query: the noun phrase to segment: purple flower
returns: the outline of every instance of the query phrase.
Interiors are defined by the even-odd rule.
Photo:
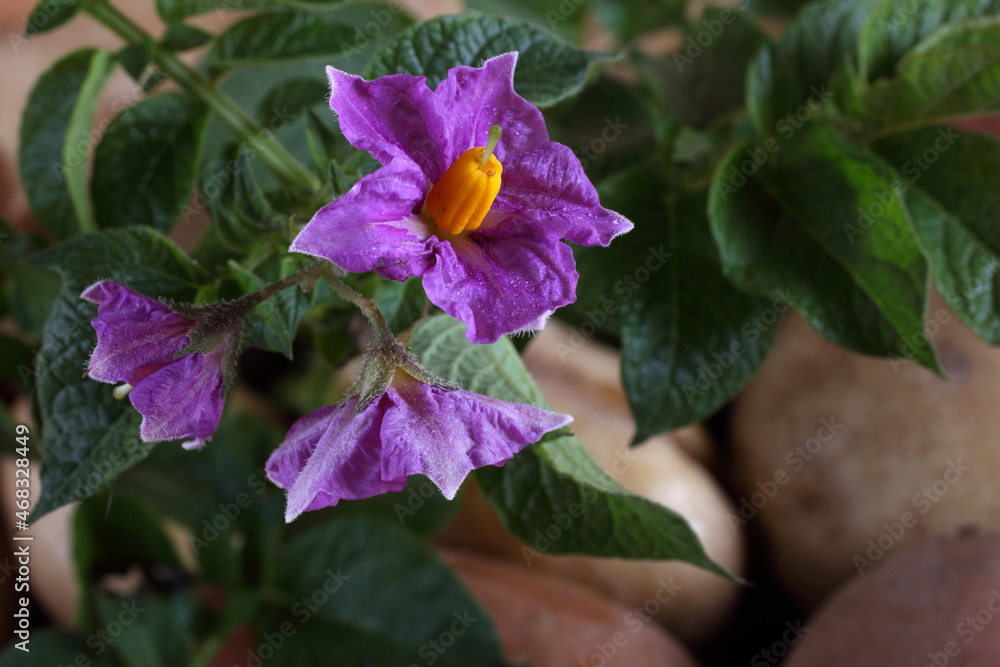
[[[286,521],[291,521],[305,511],[336,505],[341,500],[359,499],[404,489],[409,475],[423,474],[436,484],[446,498],[452,499],[468,473],[476,467],[503,464],[526,445],[536,442],[546,433],[568,424],[573,418],[528,405],[511,403],[459,389],[447,390],[417,381],[399,369],[386,392],[357,414],[358,395],[339,405],[323,407],[298,420],[289,431],[284,442],[270,457],[265,468],[271,481],[287,491]]]
[[[88,373],[91,378],[108,383],[124,383],[132,404],[143,417],[140,432],[141,438],[148,442],[180,438],[190,439],[182,444],[185,449],[201,448],[218,427],[223,407],[223,368],[227,354],[232,351],[233,340],[223,340],[206,353],[198,351],[176,356],[189,345],[191,332],[198,324],[197,320],[181,316],[165,304],[137,293],[117,283],[100,281],[85,290],[80,297],[98,304],[98,315],[91,322],[98,335],[98,343],[89,360]]]
[[[292,251],[323,257],[351,272],[377,271],[383,277],[399,280],[421,275],[429,300],[466,324],[468,340],[487,344],[507,333],[541,328],[551,312],[574,301],[578,277],[571,249],[561,239],[584,245],[604,245],[633,226],[627,219],[600,206],[596,190],[585,175],[580,162],[568,147],[549,141],[541,112],[514,92],[512,81],[517,52],[488,59],[481,68],[455,67],[433,92],[422,77],[400,74],[368,81],[328,67],[332,109],[338,114],[341,131],[354,147],[370,152],[383,166],[360,180],[351,190],[319,211],[291,244]]]

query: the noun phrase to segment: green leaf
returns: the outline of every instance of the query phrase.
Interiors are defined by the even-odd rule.
[[[351,26],[328,16],[304,11],[290,11],[278,13],[253,16],[233,25],[217,39],[205,62],[210,71],[216,74],[233,69],[337,55],[353,47],[355,32]]]
[[[1000,141],[992,137],[971,133],[960,133],[951,128],[926,128],[921,130],[895,135],[874,144],[871,149],[896,168],[906,186],[904,200],[912,218],[915,231],[931,267],[937,288],[951,310],[982,338],[993,345],[1000,344],[1000,229],[996,223],[1000,204],[1000,193],[996,186],[1000,176]]]
[[[375,302],[386,318],[392,330],[400,332],[415,324],[428,304],[421,282],[418,278],[410,277],[404,283],[392,280],[382,280],[376,289],[374,296]]]
[[[622,374],[628,400],[638,426],[633,442],[642,442],[654,434],[703,420],[736,394],[754,376],[770,350],[777,330],[777,321],[788,305],[779,298],[751,297],[737,290],[723,275],[706,216],[706,197],[672,192],[662,177],[645,167],[624,172],[601,188],[601,203],[629,217],[637,226],[606,249],[579,251],[579,305],[592,325],[601,326],[606,322],[622,336]]]
[[[162,520],[152,508],[138,496],[116,490],[113,494],[105,493],[87,499],[79,505],[73,517],[73,557],[80,590],[80,614],[85,619],[89,619],[93,592],[92,582],[108,571],[125,571],[132,563],[147,567],[159,565],[178,569],[181,564],[165,531]]]
[[[192,16],[209,12],[260,10],[282,10],[290,7],[317,8],[333,7],[342,4],[344,0],[156,0],[157,10],[161,17],[168,21],[176,21]]]
[[[389,652],[404,659],[389,664],[408,664],[430,649],[428,642],[442,635],[458,620],[463,620],[464,632],[447,652],[435,655],[443,666],[499,666],[504,664],[491,620],[445,565],[441,563],[422,541],[398,528],[366,517],[357,516],[339,519],[301,534],[291,541],[283,558],[279,587],[297,601],[305,595],[315,601],[313,606],[293,608],[294,625],[303,624],[314,614],[318,619],[356,629],[378,638]]]
[[[121,598],[99,595],[98,606],[101,627],[109,628],[115,623],[126,627],[110,646],[127,667],[170,667],[176,665],[190,665],[193,657],[194,636],[193,627],[195,620],[196,605],[189,597],[179,594],[170,594],[163,598],[144,596]]]
[[[896,65],[910,50],[944,24],[963,19],[1000,13],[1000,3],[996,0],[914,0],[904,3],[892,0],[881,0],[868,15],[860,35],[858,49],[859,73],[864,80],[871,81],[892,75]]]
[[[214,39],[214,35],[194,26],[178,23],[171,23],[166,30],[160,44],[163,49],[172,52],[183,52],[197,48],[206,44]]]
[[[748,112],[759,134],[767,136],[777,131],[776,124],[789,113],[793,113],[812,98],[818,97],[823,103],[831,93],[835,103],[842,107],[850,106],[850,100],[843,100],[847,95],[834,75],[853,79],[853,58],[865,17],[878,0],[825,0],[806,5],[777,41],[763,46],[749,65],[746,84]]]
[[[337,667],[397,667],[401,665],[420,664],[414,662],[416,653],[386,642],[384,637],[340,624],[328,622],[320,618],[313,618],[303,625],[287,620],[276,622],[266,633],[261,645],[266,641],[266,637],[285,637],[280,650],[276,651],[271,661],[267,663],[270,667],[300,667],[304,665],[322,665],[329,661],[331,646],[336,646]],[[437,663],[438,653],[425,651],[420,660],[433,656]]]
[[[549,106],[578,92],[583,87],[592,63],[610,60],[611,56],[579,49],[528,23],[502,17],[486,16],[472,12],[462,14],[441,16],[409,28],[376,53],[362,75],[369,79],[396,73],[426,76],[432,89],[446,77],[449,69],[461,65],[480,66],[483,60],[512,51],[519,52],[514,78],[514,90],[537,106]]]
[[[91,133],[97,100],[112,69],[113,61],[110,51],[85,49],[64,57],[37,80],[23,113],[20,134],[19,164],[20,176],[33,212],[41,224],[58,239],[65,239],[79,231],[92,231],[95,227],[87,194],[87,168],[94,141]]]
[[[589,0],[589,4],[604,24],[618,35],[622,41],[629,41],[639,35],[659,28],[666,25],[682,22],[684,18],[684,10],[687,3],[682,0],[660,0],[656,2],[645,0]]]
[[[795,14],[805,5],[815,0],[748,0],[744,8],[753,12],[769,16],[788,17]]]
[[[507,529],[524,543],[538,544],[540,534],[551,542],[546,549],[552,553],[575,553],[635,559],[679,559],[728,577],[728,573],[709,559],[685,519],[665,507],[627,491],[603,471],[576,438],[562,430],[547,435],[540,442],[521,451],[502,467],[483,467],[476,472],[477,479]],[[430,370],[450,380],[462,383],[465,389],[503,400],[546,407],[545,401],[508,338],[489,345],[474,345],[465,339],[465,325],[443,314],[421,321],[412,334],[410,347]],[[554,517],[565,516],[573,523],[567,528],[560,526],[559,538],[551,538]]]
[[[322,78],[302,78],[289,79],[281,82],[266,93],[258,105],[258,119],[265,120],[280,115],[286,123],[290,123],[306,110],[313,106],[320,105],[326,105],[329,92],[329,84]]]
[[[926,366],[937,371],[936,355],[922,334],[929,269],[913,236],[908,210],[893,188],[895,173],[867,151],[842,141],[830,127],[808,125],[799,130],[790,140],[752,149],[745,144],[735,147],[718,166],[711,191],[709,214],[726,275],[738,286],[754,294],[771,295],[783,289],[817,332],[838,345],[871,355],[908,354]]]
[[[0,667],[42,667],[61,666],[74,667],[78,657],[82,655],[88,658],[89,667],[116,667],[120,664],[108,654],[95,659],[90,659],[90,650],[85,644],[84,638],[70,635],[47,628],[42,627],[32,630],[29,646],[30,652],[26,652],[16,648],[14,642],[10,643],[0,659]]]
[[[142,76],[151,61],[153,54],[153,44],[149,42],[143,42],[143,43],[130,45],[120,50],[116,55],[117,60],[122,64],[123,69],[137,82],[141,82]]]
[[[742,107],[744,103],[744,84],[748,64],[761,45],[768,39],[749,14],[726,8],[708,7],[688,32],[686,47],[675,52],[661,66],[667,97],[672,107],[683,121],[697,128],[706,127],[714,120]],[[713,38],[707,47],[701,47],[699,42],[705,34]]]
[[[335,158],[339,145],[345,143],[341,135],[330,128],[329,123],[318,116],[311,108],[306,114],[306,135],[308,148],[315,164],[321,169],[326,169],[332,165],[334,170],[331,174],[333,183],[342,186],[346,177]]]
[[[911,49],[899,62],[894,77],[876,81],[860,101],[867,118],[874,123],[882,135],[937,122],[951,117],[983,113],[1000,109],[1000,16],[963,20],[943,26]]]
[[[250,331],[245,342],[251,346],[280,353],[289,359],[293,358],[293,344],[299,324],[308,306],[308,300],[305,294],[296,286],[283,291],[256,307],[248,319]],[[229,266],[245,293],[252,293],[265,286],[269,282],[292,275],[299,267],[293,257],[286,257],[280,264],[280,272],[277,261],[258,269],[258,274],[264,274],[264,278],[244,268],[234,261],[230,261]]]
[[[97,222],[102,227],[125,227],[133,225],[147,225],[163,232],[169,231],[181,216],[192,195],[207,122],[207,113],[204,107],[192,105],[187,96],[180,93],[167,93],[148,98],[125,110],[115,117],[95,153],[93,182],[91,186]]]
[[[37,400],[43,420],[42,431],[46,449],[41,474],[43,493],[33,513],[38,517],[66,503],[90,497],[106,487],[113,479],[147,455],[155,444],[140,441],[138,434],[139,415],[127,401],[114,400],[111,386],[81,376],[97,338],[90,324],[97,307],[78,297],[86,287],[100,279],[113,280],[151,297],[191,300],[206,276],[170,241],[148,228],[130,228],[83,235],[32,256],[30,262],[56,271],[63,279],[63,289],[45,325],[43,341],[37,360],[38,376]]]
[[[28,19],[24,31],[25,36],[29,37],[50,31],[65,24],[74,17],[80,8],[79,0],[43,0],[36,7]]]

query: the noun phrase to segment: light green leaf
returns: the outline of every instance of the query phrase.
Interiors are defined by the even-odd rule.
[[[513,51],[519,51],[513,86],[519,94],[540,107],[549,106],[578,92],[582,88],[592,64],[612,59],[607,55],[583,50],[564,42],[529,23],[502,17],[486,16],[473,12],[441,16],[409,28],[376,53],[362,75],[369,79],[399,72],[426,76],[432,88],[446,78],[449,69],[460,65],[479,66],[488,58]]]
[[[984,113],[1000,109],[1000,16],[963,20],[943,26],[918,44],[900,60],[893,77],[876,81],[861,100],[867,119],[874,124],[881,135],[935,123],[951,117]]]
[[[936,354],[922,335],[929,269],[913,236],[909,212],[894,189],[895,173],[866,150],[844,142],[827,126],[805,126],[770,155],[762,148],[752,149],[744,144],[733,149],[716,169],[708,211],[726,275],[738,286],[751,293],[771,295],[782,289],[793,295],[795,308],[805,315],[817,332],[840,346],[872,355],[904,354],[937,371]]]
[[[207,113],[203,107],[193,105],[184,94],[167,93],[148,98],[123,111],[112,121],[96,151],[94,162],[94,174],[91,187],[97,221],[101,227],[124,227],[134,225],[147,225],[163,232],[169,231],[181,216],[192,194],[207,121]]]
[[[871,81],[892,75],[896,65],[910,50],[944,24],[962,19],[1000,13],[1000,3],[996,0],[911,0],[905,3],[894,0],[881,0],[868,15],[860,35],[858,48],[859,72],[864,80]]]
[[[215,74],[238,68],[258,66],[318,57],[331,57],[354,48],[355,30],[350,26],[326,15],[302,11],[290,11],[252,16],[233,25],[216,40],[206,60],[209,70]]]
[[[1000,140],[973,133],[960,133],[951,128],[926,128],[921,130],[895,135],[874,144],[871,149],[895,167],[906,184],[904,199],[912,217],[915,231],[932,269],[936,286],[948,307],[982,338],[993,345],[1000,344],[1000,230],[996,218],[1000,210]]]
[[[87,192],[87,171],[90,154],[95,142],[91,132],[97,99],[112,69],[113,59],[109,51],[85,49],[73,53],[60,60],[36,82],[23,113],[20,134],[19,162],[20,176],[33,212],[40,222],[58,239],[65,239],[79,231],[92,231],[95,227]]]
[[[344,0],[156,0],[157,10],[161,17],[168,21],[176,21],[192,16],[209,12],[221,13],[226,11],[269,10],[281,10],[294,7],[319,9],[336,6],[342,4]]]
[[[140,441],[138,433],[139,415],[127,401],[115,400],[110,386],[82,376],[97,338],[89,322],[96,315],[96,307],[78,297],[86,287],[101,279],[114,280],[153,298],[191,300],[206,277],[172,242],[146,227],[104,231],[80,236],[31,256],[32,263],[56,271],[63,279],[63,289],[45,325],[43,340],[37,359],[37,399],[41,415],[45,454],[41,474],[43,494],[33,512],[36,518],[66,503],[92,496],[102,490],[121,473],[146,456],[155,444]]]
[[[501,468],[489,466],[477,470],[476,477],[507,529],[525,543],[532,544],[553,525],[553,516],[573,517],[571,526],[560,529],[560,536],[549,544],[550,553],[575,553],[635,559],[680,559],[727,577],[727,571],[709,560],[685,518],[656,503],[628,492],[604,472],[575,437],[562,430],[547,435],[538,443],[523,450]],[[489,345],[474,345],[465,338],[465,324],[441,314],[423,321],[415,328],[409,345],[430,370],[448,379],[462,383],[465,389],[504,400],[546,407],[545,401],[508,338]]]
[[[656,434],[703,420],[731,398],[755,375],[773,344],[779,317],[789,306],[779,295],[764,299],[740,292],[724,277],[705,212],[706,197],[672,191],[661,176],[644,167],[627,170],[601,187],[601,204],[630,218],[636,227],[607,248],[583,249],[578,252],[579,306],[593,325],[605,324],[622,336],[622,374],[628,400],[638,425],[634,440],[637,444]]]

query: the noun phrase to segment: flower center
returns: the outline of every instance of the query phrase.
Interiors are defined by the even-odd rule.
[[[493,153],[501,134],[500,125],[493,125],[489,131],[489,139],[486,147],[475,147],[463,152],[428,193],[422,209],[423,215],[431,219],[438,228],[452,235],[477,229],[490,209],[500,189],[502,166]]]

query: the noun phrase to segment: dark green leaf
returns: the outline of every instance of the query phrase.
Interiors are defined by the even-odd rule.
[[[896,135],[874,144],[872,149],[896,168],[906,185],[905,199],[918,238],[930,263],[938,290],[951,310],[982,338],[995,346],[1000,344],[1000,228],[997,223],[1000,206],[1000,190],[996,187],[1000,176],[1000,140],[983,135],[957,132],[951,128],[927,128]]]
[[[744,83],[748,63],[767,38],[749,15],[734,10],[710,7],[705,9],[700,20],[690,29],[684,48],[674,52],[662,65],[666,93],[671,106],[682,120],[695,127],[701,128],[743,106],[744,102]],[[700,46],[707,40],[708,46]]]
[[[814,98],[824,103],[831,94],[835,103],[843,108],[851,104],[834,75],[849,79],[853,77],[853,60],[860,32],[869,11],[880,0],[826,0],[806,5],[777,41],[763,46],[749,66],[747,80],[747,107],[758,133],[765,136],[780,131],[776,126],[780,120]]]
[[[337,153],[338,146],[344,142],[341,136],[330,128],[327,122],[323,120],[312,110],[308,110],[306,117],[306,133],[309,150],[317,167],[326,170],[330,164],[336,161],[335,157]],[[331,175],[337,180],[341,180],[343,169],[339,175],[336,171]]]
[[[116,57],[126,71],[136,82],[140,82],[144,73],[152,58],[153,52],[153,45],[147,42],[128,46],[120,50],[116,55]]]
[[[522,541],[553,553],[575,553],[635,559],[680,559],[727,577],[727,572],[707,558],[696,536],[683,517],[658,504],[628,492],[603,471],[575,437],[563,431],[548,434],[539,443],[523,450],[502,467],[483,467],[476,472],[477,479],[508,530]],[[465,338],[465,324],[441,314],[421,322],[412,333],[411,348],[430,370],[448,379],[462,383],[465,389],[508,401],[545,406],[545,401],[507,338],[490,345],[474,345]],[[551,538],[555,518],[565,516],[571,523],[569,527],[558,525],[559,537]],[[539,545],[539,534],[550,543]]]
[[[156,0],[156,7],[161,17],[168,21],[174,21],[209,12],[260,10],[279,10],[291,7],[314,8],[320,8],[336,6],[342,4],[343,0]]]
[[[217,73],[232,69],[271,64],[282,61],[292,61],[324,56],[333,56],[353,48],[355,32],[351,26],[325,15],[302,11],[290,11],[280,13],[252,16],[232,26],[216,40],[206,60],[206,64],[212,72]]]
[[[111,386],[81,376],[97,338],[90,324],[97,307],[78,298],[84,289],[101,278],[116,281],[148,296],[190,301],[206,277],[173,243],[148,228],[129,228],[79,236],[31,257],[32,263],[55,270],[63,278],[63,289],[45,325],[43,341],[37,360],[38,378],[37,399],[44,422],[42,426],[45,454],[41,475],[43,494],[34,511],[36,518],[66,503],[90,497],[104,488],[122,472],[147,455],[154,445],[138,439],[139,416],[127,401],[114,400]]]
[[[281,229],[281,224],[254,174],[248,150],[240,150],[234,145],[224,145],[209,154],[205,161],[201,172],[199,188],[201,197],[200,202],[211,214],[218,237],[225,246],[236,251],[245,251],[260,241],[261,236]]]
[[[268,667],[300,667],[304,665],[322,665],[329,661],[331,646],[336,646],[337,667],[397,667],[404,665],[417,664],[414,652],[386,642],[384,637],[340,624],[328,622],[321,618],[316,618],[303,625],[286,619],[277,622],[265,634],[259,645],[264,646],[269,638],[276,644],[278,636],[283,638],[280,650],[276,650]],[[438,655],[434,652],[426,652],[418,657],[422,662],[432,655],[437,660]]]
[[[160,599],[143,596],[128,598],[117,598],[103,595],[98,598],[98,608],[101,625],[107,628],[116,623],[124,629],[111,646],[126,667],[167,667],[191,664],[194,641],[193,631],[195,604],[190,598],[179,594],[172,594]]]
[[[540,107],[549,106],[576,93],[582,88],[592,63],[610,60],[608,55],[583,50],[569,44],[528,23],[502,17],[486,16],[471,12],[465,14],[441,16],[411,27],[377,52],[364,71],[364,76],[369,79],[395,73],[403,73],[426,76],[432,88],[446,77],[449,69],[460,65],[479,66],[485,59],[512,51],[519,52],[514,78],[514,86],[518,93]]]
[[[772,346],[780,314],[789,307],[780,297],[767,299],[751,297],[737,290],[723,275],[706,216],[706,197],[671,192],[662,178],[646,167],[627,171],[601,188],[602,204],[629,217],[637,227],[613,242],[610,248],[578,252],[580,274],[579,303],[594,328],[608,324],[622,336],[622,372],[626,393],[638,426],[633,442],[642,442],[654,434],[703,420],[736,394],[755,375]]]
[[[258,106],[258,118],[264,121],[279,116],[284,119],[284,123],[289,123],[299,116],[305,110],[313,106],[326,104],[329,93],[329,85],[323,78],[296,78],[283,81],[265,94]]]
[[[89,667],[116,667],[120,664],[109,655],[91,659],[91,652],[85,645],[84,638],[66,634],[47,628],[39,628],[32,631],[28,646],[29,652],[18,650],[12,642],[0,659],[0,667],[48,667],[57,666],[76,667],[77,658],[82,655],[88,658]]]
[[[589,0],[589,3],[604,24],[617,34],[624,41],[628,41],[640,34],[654,30],[666,25],[683,21],[686,2],[682,0],[660,0],[652,3],[647,0]]]
[[[305,294],[296,286],[283,291],[263,303],[259,304],[248,318],[249,332],[245,342],[251,346],[280,353],[290,360],[294,356],[292,347],[299,324],[308,306],[308,300]],[[242,267],[234,261],[230,261],[230,268],[246,294],[254,292],[265,286],[269,282],[292,275],[299,268],[294,258],[287,257],[281,263],[280,269],[275,261],[266,266],[258,268],[258,272],[263,273],[267,278],[262,278]]]
[[[108,572],[124,572],[133,564],[144,566],[162,565],[171,568],[179,568],[181,564],[165,531],[162,520],[150,506],[137,496],[117,490],[110,494],[104,493],[88,498],[78,506],[73,518],[73,552],[77,578],[82,592],[80,599],[82,616],[89,620],[93,582]]]
[[[97,223],[102,227],[124,227],[134,225],[147,225],[163,232],[169,231],[181,216],[192,195],[207,121],[207,112],[203,107],[192,105],[187,96],[179,93],[166,93],[146,99],[120,113],[111,123],[96,151],[92,187]]]
[[[182,52],[197,48],[206,44],[214,39],[214,35],[194,26],[178,23],[171,23],[167,28],[161,41],[161,47],[167,51],[176,52]]]
[[[58,239],[65,239],[79,231],[93,230],[95,226],[87,193],[87,168],[94,141],[91,132],[97,99],[111,71],[113,60],[109,51],[86,49],[71,54],[59,61],[36,82],[23,113],[20,134],[19,162],[20,176],[33,212],[41,224]]]
[[[746,144],[735,147],[717,169],[708,210],[726,275],[747,292],[771,296],[783,289],[817,332],[835,343],[862,353],[881,355],[911,353],[921,364],[937,370],[936,355],[922,334],[929,269],[912,234],[908,210],[892,187],[896,174],[865,150],[844,142],[826,126],[806,126],[784,143],[750,149]]]
[[[984,18],[967,19],[943,26],[911,49],[899,62],[894,77],[876,81],[861,101],[868,119],[875,124],[882,135],[962,115],[971,115],[1000,109],[1000,15]]]
[[[864,80],[871,81],[892,75],[896,65],[910,50],[944,24],[961,19],[1000,13],[1000,3],[996,0],[913,0],[903,3],[893,0],[881,0],[869,14],[861,31],[858,48],[859,72]]]
[[[294,626],[304,624],[313,614],[322,620],[355,628],[378,638],[393,655],[409,657],[393,664],[422,661],[431,640],[436,639],[458,620],[465,619],[463,635],[444,654],[436,654],[439,665],[456,666],[475,665],[485,667],[504,664],[491,621],[446,566],[441,563],[423,542],[395,526],[359,516],[340,519],[301,534],[292,541],[282,559],[280,587],[298,601],[303,595],[314,600],[314,612],[304,605],[293,609]]]
[[[404,283],[391,280],[382,280],[376,289],[374,296],[374,300],[394,331],[400,332],[412,326],[418,319],[428,303],[419,278],[410,277]]]
[[[50,31],[66,23],[73,18],[80,8],[79,0],[43,0],[36,7],[28,19],[23,33],[28,37]]]
[[[745,9],[761,14],[771,16],[786,17],[791,16],[800,10],[803,6],[815,0],[748,0]]]

